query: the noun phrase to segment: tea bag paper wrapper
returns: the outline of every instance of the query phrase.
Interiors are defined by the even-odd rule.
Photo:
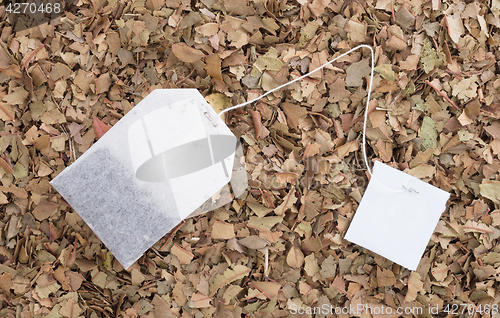
[[[346,234],[344,238],[349,241],[355,243],[411,270],[416,269],[440,217],[446,207],[446,203],[449,198],[450,194],[440,189],[413,177],[403,172],[376,161],[374,165],[373,175]],[[400,192],[391,191],[388,189],[403,189],[404,185],[413,190]]]
[[[89,226],[124,267],[128,268],[149,248],[185,218],[211,210],[231,201],[232,197],[227,185],[233,175],[233,169],[237,139],[196,89],[158,89],[148,95],[77,160],[50,182]],[[236,168],[240,176],[240,193],[246,189],[246,170],[240,166]]]

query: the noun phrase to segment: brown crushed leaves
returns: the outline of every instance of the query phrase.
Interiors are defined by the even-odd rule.
[[[221,0],[185,1],[178,0],[98,1],[77,1],[78,8],[49,24],[19,32],[4,6],[0,6],[0,205],[0,317],[286,317],[293,306],[368,304],[375,306],[438,306],[442,310],[448,303],[491,305],[499,303],[500,228],[500,79],[496,76],[499,51],[500,6],[498,2],[419,0],[333,1],[329,0],[265,1]],[[367,132],[370,155],[452,193],[449,205],[438,224],[417,271],[411,272],[342,239],[366,186],[367,177],[359,152],[370,52],[359,51],[245,109],[238,109],[225,118],[244,145],[250,186],[245,196],[225,207],[187,220],[154,246],[127,272],[81,220],[47,182],[84,153],[94,142],[151,91],[158,88],[197,88],[219,110],[253,98],[318,66],[339,53],[364,42],[375,47],[377,64]]]

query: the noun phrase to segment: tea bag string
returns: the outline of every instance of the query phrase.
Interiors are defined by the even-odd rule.
[[[371,54],[371,70],[368,88],[367,101],[364,114],[362,141],[362,151],[363,157],[367,170],[371,177],[373,179],[382,187],[387,190],[393,192],[403,192],[407,191],[417,193],[419,192],[409,187],[417,177],[413,177],[406,186],[402,186],[402,189],[392,189],[384,185],[375,178],[368,162],[366,151],[366,136],[368,113],[369,104],[372,90],[374,73],[374,51],[372,47],[368,45],[362,44],[338,56],[332,60],[301,76],[293,80],[279,86],[251,100],[225,109],[220,112],[219,117],[232,110],[244,107],[257,101],[272,93],[281,89],[289,85],[305,78],[331,64],[337,60],[361,48],[366,48],[370,50]]]

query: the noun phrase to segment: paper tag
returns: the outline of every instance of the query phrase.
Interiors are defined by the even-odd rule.
[[[56,177],[51,183],[104,243],[123,266],[127,269],[150,247],[181,221],[195,211],[206,211],[221,205],[212,196],[218,193],[231,179],[237,139],[196,89],[159,89],[148,95],[75,162]],[[228,203],[227,194],[222,202]],[[208,200],[210,204],[203,204]]]
[[[344,238],[349,241],[355,243],[411,270],[416,269],[440,217],[446,207],[446,203],[451,194],[380,162],[376,161],[374,165],[373,174],[352,221]],[[404,189],[405,186],[408,190],[398,192],[389,189]]]

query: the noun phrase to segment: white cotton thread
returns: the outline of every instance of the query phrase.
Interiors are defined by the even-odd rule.
[[[307,73],[306,74],[295,79],[279,86],[251,100],[225,109],[220,112],[219,117],[232,110],[244,107],[257,101],[272,93],[281,89],[289,85],[305,78],[331,64],[337,60],[361,48],[366,48],[370,50],[371,54],[371,69],[367,96],[367,100],[364,115],[362,141],[362,154],[368,173],[380,186],[389,191],[398,193],[407,191],[411,193],[420,193],[416,190],[409,187],[417,177],[413,177],[407,185],[401,187],[404,189],[392,189],[385,186],[375,178],[368,162],[366,151],[366,134],[368,115],[369,104],[372,90],[374,73],[374,51],[372,47],[368,45],[362,44],[342,54],[330,61]]]

